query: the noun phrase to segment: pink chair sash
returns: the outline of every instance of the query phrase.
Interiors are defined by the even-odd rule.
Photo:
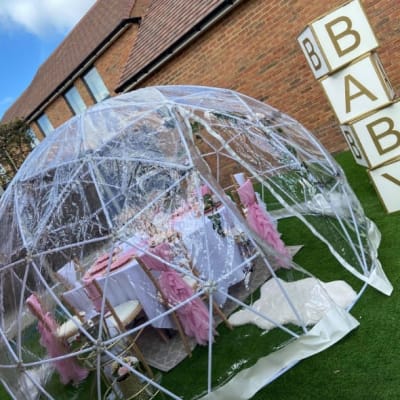
[[[252,183],[248,178],[245,183],[238,188],[238,192],[241,202],[247,209],[247,221],[250,227],[268,244],[279,254],[277,261],[281,267],[288,267],[290,263],[291,258],[289,253],[280,237],[279,233],[275,227],[270,217],[262,207],[258,204]]]
[[[169,304],[174,306],[179,304],[190,297],[194,295],[194,290],[186,283],[178,272],[168,267],[165,263],[150,256],[144,253],[140,258],[146,266],[150,269],[161,272],[159,278],[160,287]],[[176,312],[182,324],[185,334],[196,339],[197,343],[204,345],[208,343],[209,319],[209,312],[201,299],[197,298],[176,310]],[[171,261],[172,257],[172,252],[169,243],[164,242],[151,250],[151,253],[167,261]]]
[[[45,313],[36,295],[32,294],[26,301],[27,304],[32,312],[38,319],[38,329],[41,337],[40,342],[41,345],[46,348],[47,352],[50,357],[57,357],[67,355],[69,351],[66,343],[58,339],[55,335],[58,326],[52,315],[48,312]],[[60,379],[63,384],[67,384],[71,381],[76,385],[88,376],[89,371],[78,364],[74,357],[71,357],[60,360],[53,361],[53,363],[60,376]]]
[[[209,314],[205,305],[201,299],[197,298],[176,310],[176,312],[182,324],[184,331],[187,336],[194,337],[199,344],[206,345],[208,341],[209,321]],[[194,295],[194,291],[182,278],[177,272],[173,270],[163,271],[159,278],[159,283],[161,288],[169,303],[174,306],[179,304]]]
[[[92,303],[95,310],[99,313],[101,312],[102,301],[102,297],[100,293],[95,285],[94,282],[95,276],[84,279],[83,278],[84,288],[85,292]],[[106,306],[104,312],[107,312],[107,308]]]

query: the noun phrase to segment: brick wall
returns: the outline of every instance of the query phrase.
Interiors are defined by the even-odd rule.
[[[194,84],[230,88],[265,102],[292,116],[314,133],[331,152],[336,152],[347,148],[338,123],[320,85],[315,79],[297,42],[297,37],[307,24],[346,2],[337,0],[324,1],[292,0],[271,1],[261,0],[246,0],[220,22],[146,80],[140,83],[140,87],[161,84]],[[368,18],[380,44],[378,53],[394,87],[398,91],[400,84],[400,56],[396,57],[395,53],[399,54],[400,38],[399,32],[400,4],[397,0],[361,0]]]
[[[66,101],[63,96],[59,96],[50,104],[46,110],[47,115],[54,128],[59,126],[68,119],[74,116],[74,115]]]
[[[96,67],[103,78],[106,85],[109,89],[112,95],[116,94],[114,90],[117,86],[128,56],[137,35],[138,29],[138,25],[133,25],[118,38],[106,52],[102,54],[96,62]]]
[[[41,140],[45,139],[44,138],[44,136],[39,127],[37,123],[36,122],[32,122],[30,126],[33,131],[38,139]]]
[[[90,92],[83,79],[79,78],[74,81],[74,85],[80,94],[85,104],[89,107],[95,103],[95,102]]]
[[[319,1],[297,0],[245,0],[228,15],[147,79],[137,87],[165,84],[192,84],[231,88],[265,102],[292,116],[314,133],[331,152],[336,152],[347,148],[338,123],[320,85],[315,79],[297,42],[297,37],[307,24],[346,2],[341,0]],[[361,0],[368,18],[380,44],[378,51],[385,69],[396,92],[400,93],[400,26],[400,3],[396,0]],[[134,25],[127,30],[95,63],[107,86],[113,96],[125,61],[137,34],[138,26]],[[64,100],[58,99],[45,110],[55,128],[72,116],[71,112]],[[82,81],[78,80],[76,85],[87,105],[93,103]],[[33,123],[33,128],[37,132],[37,127]]]

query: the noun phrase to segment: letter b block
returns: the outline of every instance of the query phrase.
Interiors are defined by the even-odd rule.
[[[351,152],[352,152],[355,162],[360,165],[366,167],[368,167],[368,163],[362,150],[356,138],[356,135],[354,134],[353,127],[349,125],[341,125],[340,127],[342,131],[344,137]]]
[[[353,0],[338,8],[332,12],[314,21],[299,35],[298,40],[299,44],[316,79],[318,79],[325,75],[329,74],[346,65],[358,57],[373,50],[378,47],[378,42],[370,25],[359,0]]]
[[[400,158],[400,102],[396,101],[389,106],[372,113],[365,117],[351,122],[347,125],[347,129],[350,130],[356,142],[359,146],[364,157],[367,162],[369,168],[375,168],[392,160]]]

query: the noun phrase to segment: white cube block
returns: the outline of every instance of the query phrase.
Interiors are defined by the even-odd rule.
[[[308,25],[302,33],[298,36],[298,41],[316,79],[333,72],[346,65],[365,53],[370,52],[378,47],[378,42],[372,29],[365,13],[359,0],[353,0],[317,19]]]
[[[315,35],[310,26],[308,26],[298,37],[297,39],[302,50],[311,69],[313,73],[315,78],[318,79],[328,74],[331,70],[325,58],[325,56],[319,46]]]
[[[388,213],[400,211],[400,159],[389,164],[384,165],[375,169],[368,171],[371,178],[377,191],[381,201]]]
[[[368,168],[374,168],[395,159],[400,157],[400,102],[397,101],[389,105],[360,119],[351,122],[348,127],[354,136],[357,143],[359,144],[367,162]]]
[[[370,53],[355,61],[346,67],[325,78],[320,81],[327,97],[340,123],[343,124],[357,118],[383,106],[389,104],[395,95],[394,91],[389,81],[376,53]]]

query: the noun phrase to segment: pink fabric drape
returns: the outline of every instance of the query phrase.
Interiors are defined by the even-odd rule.
[[[121,267],[128,262],[132,260],[132,258],[136,256],[137,252],[135,248],[130,248],[130,249],[124,252],[118,256],[116,260],[112,263],[110,267],[110,271],[113,271]]]
[[[40,303],[36,295],[33,294],[27,298],[26,302],[32,312],[38,319],[38,329],[41,337],[40,342],[41,345],[46,348],[47,352],[50,357],[58,357],[68,354],[69,350],[66,344],[55,336],[58,326],[56,322],[49,312],[44,312]],[[85,379],[88,375],[89,371],[79,365],[73,356],[60,360],[53,361],[53,363],[60,376],[60,379],[63,384],[67,384],[72,381],[75,384],[77,384]]]
[[[279,266],[288,268],[291,260],[290,254],[289,253],[280,237],[279,233],[275,227],[270,217],[262,207],[258,204],[252,183],[248,178],[245,183],[240,186],[237,191],[242,203],[247,209],[247,220],[251,228],[268,244],[275,249],[279,255],[276,261],[278,262]]]
[[[207,185],[202,185],[200,188],[201,196],[203,197],[207,195],[212,195],[212,193],[210,189]]]
[[[161,289],[169,304],[176,306],[195,294],[194,290],[186,283],[178,272],[170,268],[163,262],[154,258],[146,254],[140,257],[144,264],[150,269],[160,272],[159,283]],[[176,310],[176,311],[185,333],[187,336],[194,337],[199,344],[204,345],[208,343],[209,319],[209,314],[207,309],[201,298],[197,298]],[[150,250],[153,254],[167,261],[172,260],[172,254],[170,246],[166,241]]]
[[[109,263],[109,255],[106,255],[99,258],[90,268],[85,274],[83,278],[86,281],[92,278],[103,275],[107,271],[107,267]],[[113,271],[121,267],[128,262],[134,257],[136,256],[136,248],[131,248],[123,253],[117,255],[113,252],[113,257],[114,261],[110,264],[110,271]]]

